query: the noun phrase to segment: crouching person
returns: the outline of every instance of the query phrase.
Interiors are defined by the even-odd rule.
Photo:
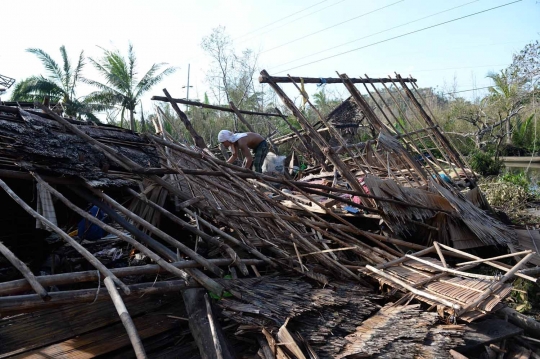
[[[257,173],[262,173],[262,165],[268,153],[268,145],[265,139],[260,134],[252,132],[234,134],[230,131],[226,130],[221,130],[218,135],[218,141],[226,147],[231,148],[232,156],[226,161],[229,163],[234,163],[238,157],[238,153],[241,151],[246,160],[244,167],[252,170],[252,165]],[[254,151],[252,155],[250,150]]]

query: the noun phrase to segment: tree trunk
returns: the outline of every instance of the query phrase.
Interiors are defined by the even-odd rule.
[[[512,144],[511,131],[511,122],[510,124],[511,118],[507,118],[509,119],[506,122],[506,143],[507,145],[511,145]],[[509,117],[508,115],[507,117]]]
[[[130,126],[132,131],[134,132],[136,131],[136,127],[134,115],[134,110],[132,109],[130,109]]]

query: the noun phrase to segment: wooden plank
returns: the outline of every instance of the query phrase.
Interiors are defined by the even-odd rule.
[[[68,339],[112,324],[120,322],[113,304],[109,301],[103,301],[92,304],[76,304],[53,309],[43,310],[37,316],[34,312],[0,320],[0,336],[1,340],[0,351],[0,358],[4,358],[43,346]],[[150,295],[139,298],[126,298],[125,302],[127,307],[134,316],[157,309],[171,302],[177,302],[179,298],[175,295],[167,297]]]
[[[129,345],[130,341],[121,323],[106,327],[100,330],[91,332],[54,344],[17,355],[13,358],[27,358],[36,359],[51,358],[80,359],[93,358],[97,356],[106,354]],[[148,338],[179,326],[183,321],[171,317],[171,315],[181,317],[183,312],[179,305],[171,305],[166,309],[166,313],[152,313],[151,318],[143,315],[133,320],[141,339]]]
[[[465,353],[491,343],[494,343],[523,333],[522,329],[511,324],[503,320],[495,318],[491,318],[480,322],[469,324],[469,328],[464,337],[465,345],[456,349],[460,352]]]

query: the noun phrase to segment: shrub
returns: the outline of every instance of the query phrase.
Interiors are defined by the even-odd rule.
[[[469,160],[470,165],[474,171],[484,176],[493,175],[498,175],[503,167],[503,163],[498,159],[494,158],[492,154],[480,151],[476,151],[471,154]]]

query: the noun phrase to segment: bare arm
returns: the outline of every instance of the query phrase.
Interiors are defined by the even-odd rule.
[[[227,161],[227,163],[233,164],[236,160],[238,157],[238,150],[237,145],[236,143],[232,145],[231,148],[232,155],[231,156]]]
[[[253,161],[253,156],[252,158],[251,152],[247,145],[247,143],[241,142],[243,143],[239,144],[241,150],[246,160],[246,162],[244,167],[250,169]]]

